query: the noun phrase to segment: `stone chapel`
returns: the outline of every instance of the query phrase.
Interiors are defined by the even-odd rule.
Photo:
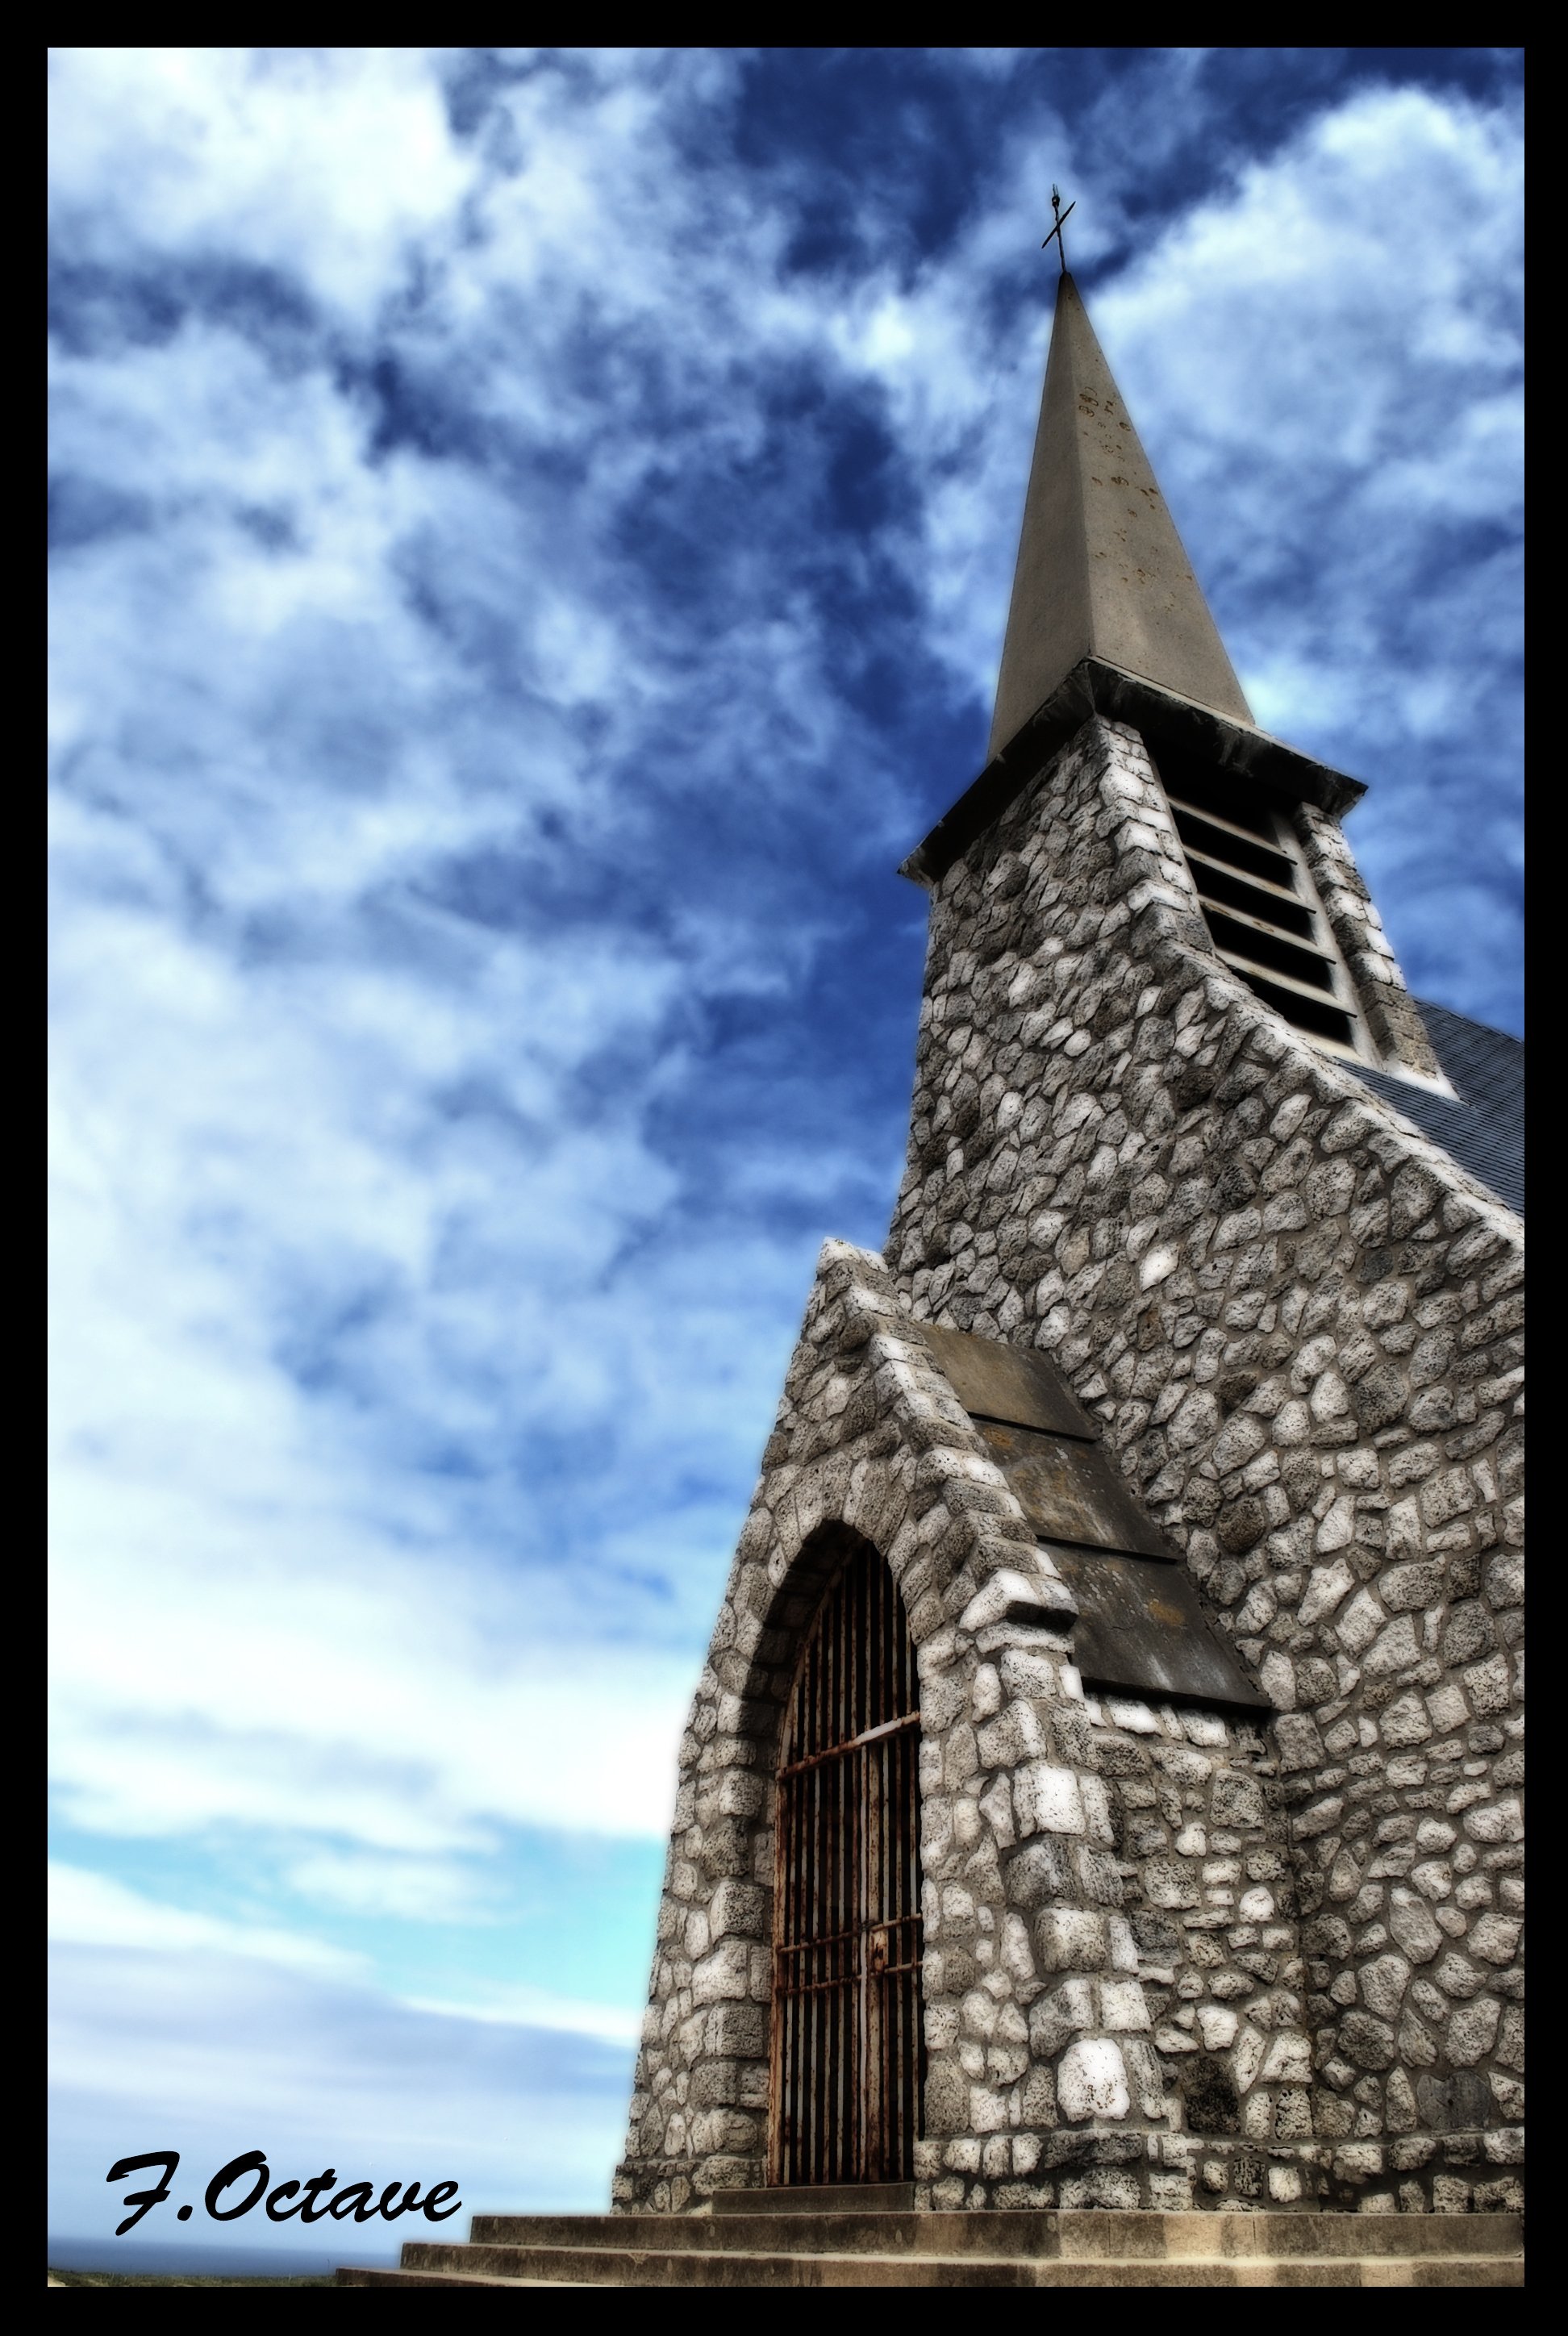
[[[688,1722],[618,2207],[690,2212],[731,2188],[906,2184],[916,2207],[1500,2209],[1519,2204],[1522,2170],[1522,1046],[1408,994],[1341,829],[1363,786],[1259,731],[1070,274],[1061,278],[986,767],[903,865],[931,902],[907,1167],[882,1256],[827,1241]]]
[[[687,1725],[628,2135],[609,2216],[475,2216],[472,2244],[410,2244],[400,2272],[340,2273],[345,2283],[1518,2285],[1523,2167],[1522,1056],[1517,1042],[1409,996],[1340,827],[1363,787],[1257,728],[1070,274],[1061,277],[987,765],[904,864],[931,903],[907,1166],[883,1255],[826,1242]]]

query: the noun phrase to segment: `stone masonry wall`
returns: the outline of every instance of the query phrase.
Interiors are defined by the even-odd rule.
[[[829,1244],[683,1747],[681,1781],[627,2156],[615,2182],[618,2206],[699,2210],[716,2189],[765,2179],[774,1772],[784,1697],[803,1630],[851,1531],[877,1540],[899,1581],[920,1652],[928,2076],[918,2195],[936,2207],[1279,2205],[1329,2200],[1347,2186],[1331,2148],[1312,2136],[1290,1848],[1271,1746],[1256,1727],[1123,1698],[1085,1698],[1069,1653],[1073,1605],[877,1260]]]
[[[1312,2139],[1310,2044],[1302,2024],[1304,1980],[1287,1825],[1275,1784],[1276,1762],[1266,1733],[1253,1724],[1108,1694],[1086,1698],[1094,1735],[1090,1754],[1110,1793],[1123,1882],[1173,2125],[1187,2134],[1186,2177],[1202,2179],[1201,2202],[1236,2208],[1263,2195],[1273,2204],[1315,2203],[1328,2193],[1328,2154],[1297,2146]]]
[[[935,891],[909,1164],[886,1253],[915,1316],[1044,1348],[1066,1371],[1145,1503],[1165,1525],[1281,1713],[1273,1732],[1301,1916],[1312,2127],[1335,2183],[1384,2207],[1511,2203],[1522,2149],[1522,1378],[1520,1222],[1397,1114],[1263,1007],[1212,952],[1164,796],[1137,734],[1095,718],[944,877]],[[1348,853],[1316,834],[1319,882]],[[1387,1022],[1403,988],[1380,967]]]
[[[1372,901],[1339,822],[1308,802],[1294,807],[1293,822],[1333,934],[1359,992],[1368,1027],[1388,1067],[1407,1070],[1424,1080],[1448,1086],[1418,1011],[1407,988]]]
[[[991,1457],[901,1305],[881,1260],[833,1242],[824,1254],[682,1747],[677,1802],[626,2157],[614,2181],[615,2204],[669,2212],[701,2208],[717,2189],[765,2181],[773,1880],[773,1784],[784,1706],[803,1633],[849,1531],[874,1543],[897,1580],[918,1653],[928,2073],[918,2175],[927,2203],[1163,2205],[1185,2193],[1182,2145],[1173,2146],[1132,1928],[1123,1915],[1112,1816],[1067,1635],[1076,1611]]]

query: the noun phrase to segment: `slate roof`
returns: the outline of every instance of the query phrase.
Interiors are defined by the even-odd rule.
[[[1524,1042],[1437,1004],[1416,1000],[1438,1058],[1460,1101],[1455,1102],[1388,1074],[1356,1066],[1363,1081],[1522,1217],[1524,1211]]]

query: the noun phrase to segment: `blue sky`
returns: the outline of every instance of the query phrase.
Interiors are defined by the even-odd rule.
[[[55,1139],[55,2231],[106,2234],[110,2160],[171,2139],[204,2164],[260,2146],[291,2171],[462,2178],[466,2205],[602,2204],[641,2002],[680,1724],[823,1237],[881,1244],[901,1162],[923,946],[923,899],[892,870],[980,764],[1050,316],[1049,184],[1076,196],[1072,262],[1260,721],[1371,784],[1349,832],[1416,991],[1519,1030],[1520,63],[1513,52],[328,51],[59,51],[53,61],[53,480]]]

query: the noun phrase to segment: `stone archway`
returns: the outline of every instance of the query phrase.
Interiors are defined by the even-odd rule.
[[[785,1708],[776,1775],[770,2127],[771,2178],[780,2185],[911,2179],[920,2131],[923,2081],[919,1759],[920,1723],[916,1652],[899,1590],[883,1558],[870,1542],[842,1527],[830,1535],[837,1566],[803,1638]]]
[[[1088,2150],[1143,2156],[1125,2122],[1163,2112],[1129,2081],[1118,2035],[1148,2026],[1125,1923],[1112,1936],[1107,1912],[1121,1897],[1105,1789],[1089,1757],[1089,1727],[1067,1637],[1076,1609],[994,1459],[875,1257],[831,1243],[824,1252],[682,1743],[680,1777],[625,2159],[614,2177],[617,2205],[680,2212],[776,2175],[770,2129],[780,1750],[802,1647],[848,1546],[870,1543],[896,1588],[919,1664],[924,2079],[911,2159],[917,2200],[993,2161],[1004,2147],[1018,2175],[1069,2137],[1075,2165]],[[1093,2131],[1056,2137],[1058,2091],[1065,2120]]]

